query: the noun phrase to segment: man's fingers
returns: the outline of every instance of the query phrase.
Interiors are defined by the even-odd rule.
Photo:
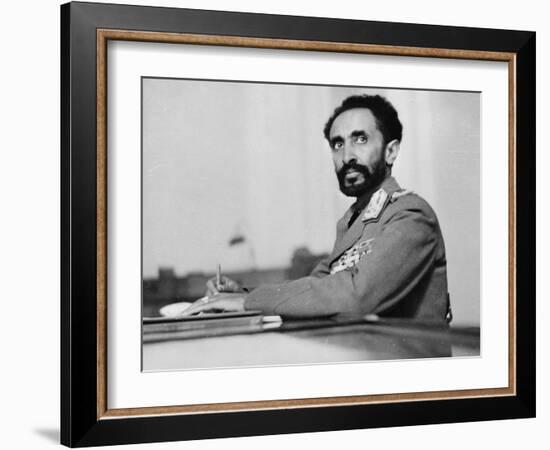
[[[240,291],[240,284],[230,278],[225,276],[222,276],[220,289],[220,292],[236,292]]]
[[[218,287],[216,286],[215,279],[209,279],[206,284],[207,290],[207,295],[211,296],[216,294],[220,292]]]
[[[206,285],[208,294],[213,295],[223,292],[237,292],[241,289],[238,283],[226,276],[222,276],[218,285],[216,278],[212,278],[207,281]]]

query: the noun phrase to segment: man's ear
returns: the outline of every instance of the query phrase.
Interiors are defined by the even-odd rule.
[[[394,163],[398,155],[400,148],[400,141],[396,139],[393,140],[386,144],[385,151],[385,161],[387,165],[392,166],[393,166]]]

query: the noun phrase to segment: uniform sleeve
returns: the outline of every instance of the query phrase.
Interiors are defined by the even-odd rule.
[[[387,221],[378,235],[374,237],[369,249],[353,268],[321,277],[311,276],[281,284],[261,286],[246,296],[245,308],[260,310],[267,314],[278,314],[283,316],[300,318],[326,316],[338,314],[360,314],[381,313],[393,307],[407,295],[433,266],[437,244],[436,219],[422,209],[412,207],[396,211]],[[329,269],[322,266],[315,273]]]

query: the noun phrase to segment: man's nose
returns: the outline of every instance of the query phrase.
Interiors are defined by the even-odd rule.
[[[343,161],[346,165],[352,162],[356,162],[356,155],[354,149],[352,145],[345,145],[343,155]]]

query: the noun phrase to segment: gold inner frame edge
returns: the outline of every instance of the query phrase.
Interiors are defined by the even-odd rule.
[[[516,221],[515,144],[516,114],[516,53],[452,49],[397,46],[317,41],[310,41],[232,36],[170,33],[108,29],[98,29],[96,54],[97,108],[97,218],[97,380],[97,419],[115,419],[125,417],[228,412],[339,406],[396,402],[508,396],[516,394],[516,243],[515,225]],[[508,342],[509,354],[508,387],[497,388],[370,395],[236,402],[191,405],[155,406],[151,407],[107,409],[107,298],[106,294],[107,270],[107,130],[107,44],[110,40],[226,46],[256,48],[372,54],[399,56],[481,60],[508,62],[509,138],[508,152],[509,160],[509,230],[508,234],[509,256],[509,337]]]

